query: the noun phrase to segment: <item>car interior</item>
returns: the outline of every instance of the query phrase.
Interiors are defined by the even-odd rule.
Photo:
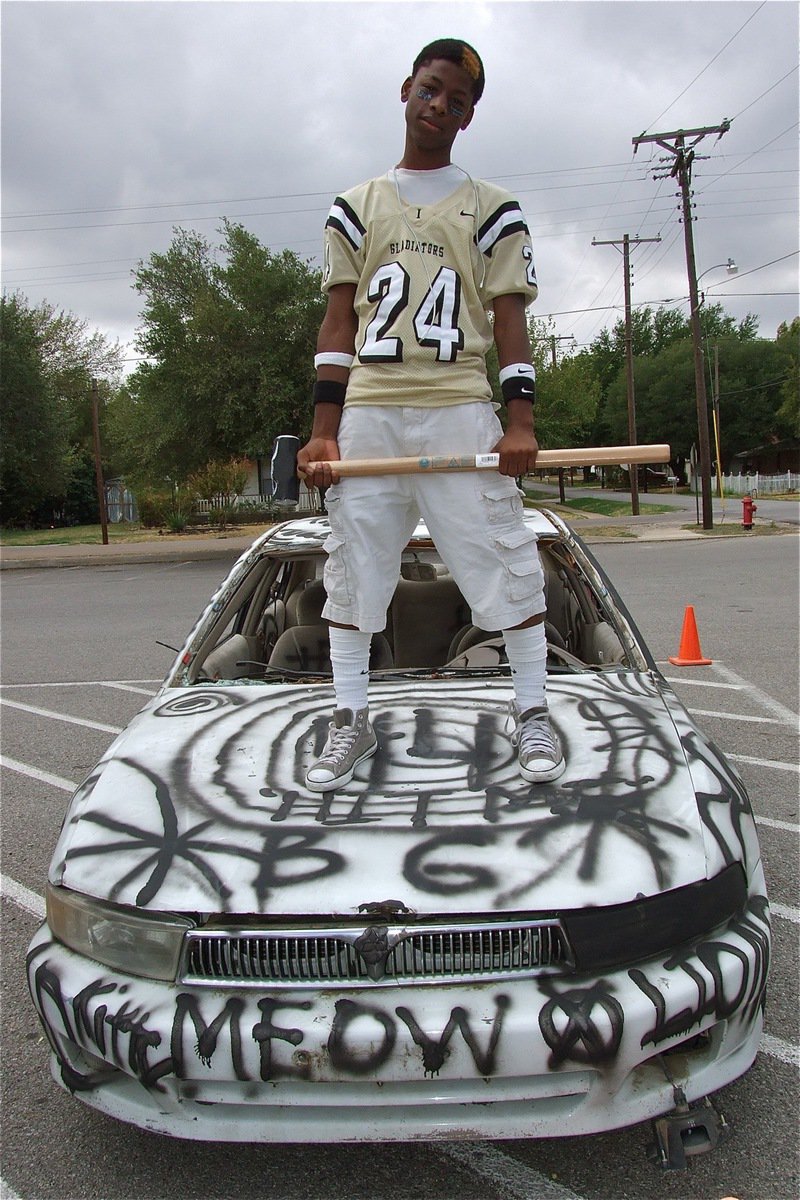
[[[326,597],[322,577],[325,556],[318,554],[281,560],[267,556],[259,560],[245,586],[237,591],[234,608],[223,609],[211,637],[199,648],[188,671],[189,682],[327,676],[331,673],[327,624],[321,614]],[[372,637],[370,672],[393,671],[490,670],[506,663],[501,631],[483,630],[472,624],[470,610],[455,581],[432,548],[406,552],[383,632]],[[571,554],[558,541],[539,543],[545,581],[548,670],[599,670],[629,665],[623,642]]]

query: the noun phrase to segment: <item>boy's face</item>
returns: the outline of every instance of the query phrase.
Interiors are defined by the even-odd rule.
[[[430,151],[449,148],[453,143],[459,131],[467,128],[474,116],[472,79],[467,71],[449,60],[437,59],[421,65],[414,77],[406,79],[401,90],[401,99],[406,105],[405,119],[409,138],[418,148]]]

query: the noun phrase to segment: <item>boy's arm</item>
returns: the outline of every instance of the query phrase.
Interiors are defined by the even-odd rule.
[[[354,306],[356,288],[354,284],[338,284],[329,290],[326,312],[321,325],[317,341],[317,353],[332,351],[353,355],[358,324]],[[309,441],[297,454],[298,469],[303,470],[309,462],[337,461],[340,457],[337,440],[342,408],[339,404],[330,402],[315,403],[313,424]],[[346,385],[349,377],[349,368],[327,364],[317,367],[318,381],[328,380]],[[338,481],[338,476],[327,467],[304,477],[308,486],[327,487]]]
[[[515,477],[523,475],[534,469],[538,447],[533,425],[533,405],[529,399],[512,399],[507,402],[507,427],[503,437],[491,450],[500,454],[499,470],[502,474]],[[500,369],[515,363],[529,364],[532,358],[525,314],[527,301],[522,294],[507,294],[494,298],[494,336],[498,354]]]

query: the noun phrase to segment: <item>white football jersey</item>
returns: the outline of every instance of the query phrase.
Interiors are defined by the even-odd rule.
[[[358,318],[355,355],[347,390],[346,404],[446,405],[492,399],[484,360],[494,337],[487,313],[497,295],[522,294],[529,304],[537,294],[531,239],[519,203],[505,191],[487,182],[468,178],[440,202],[421,207],[403,202],[391,173],[358,186],[335,198],[326,223],[323,292],[340,283],[356,284],[355,308]]]

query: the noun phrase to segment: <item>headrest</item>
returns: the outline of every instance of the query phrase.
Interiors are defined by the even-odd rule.
[[[319,580],[312,580],[307,583],[299,594],[296,612],[297,624],[302,625],[313,625],[322,623],[322,611],[326,598],[326,594],[323,582]]]

